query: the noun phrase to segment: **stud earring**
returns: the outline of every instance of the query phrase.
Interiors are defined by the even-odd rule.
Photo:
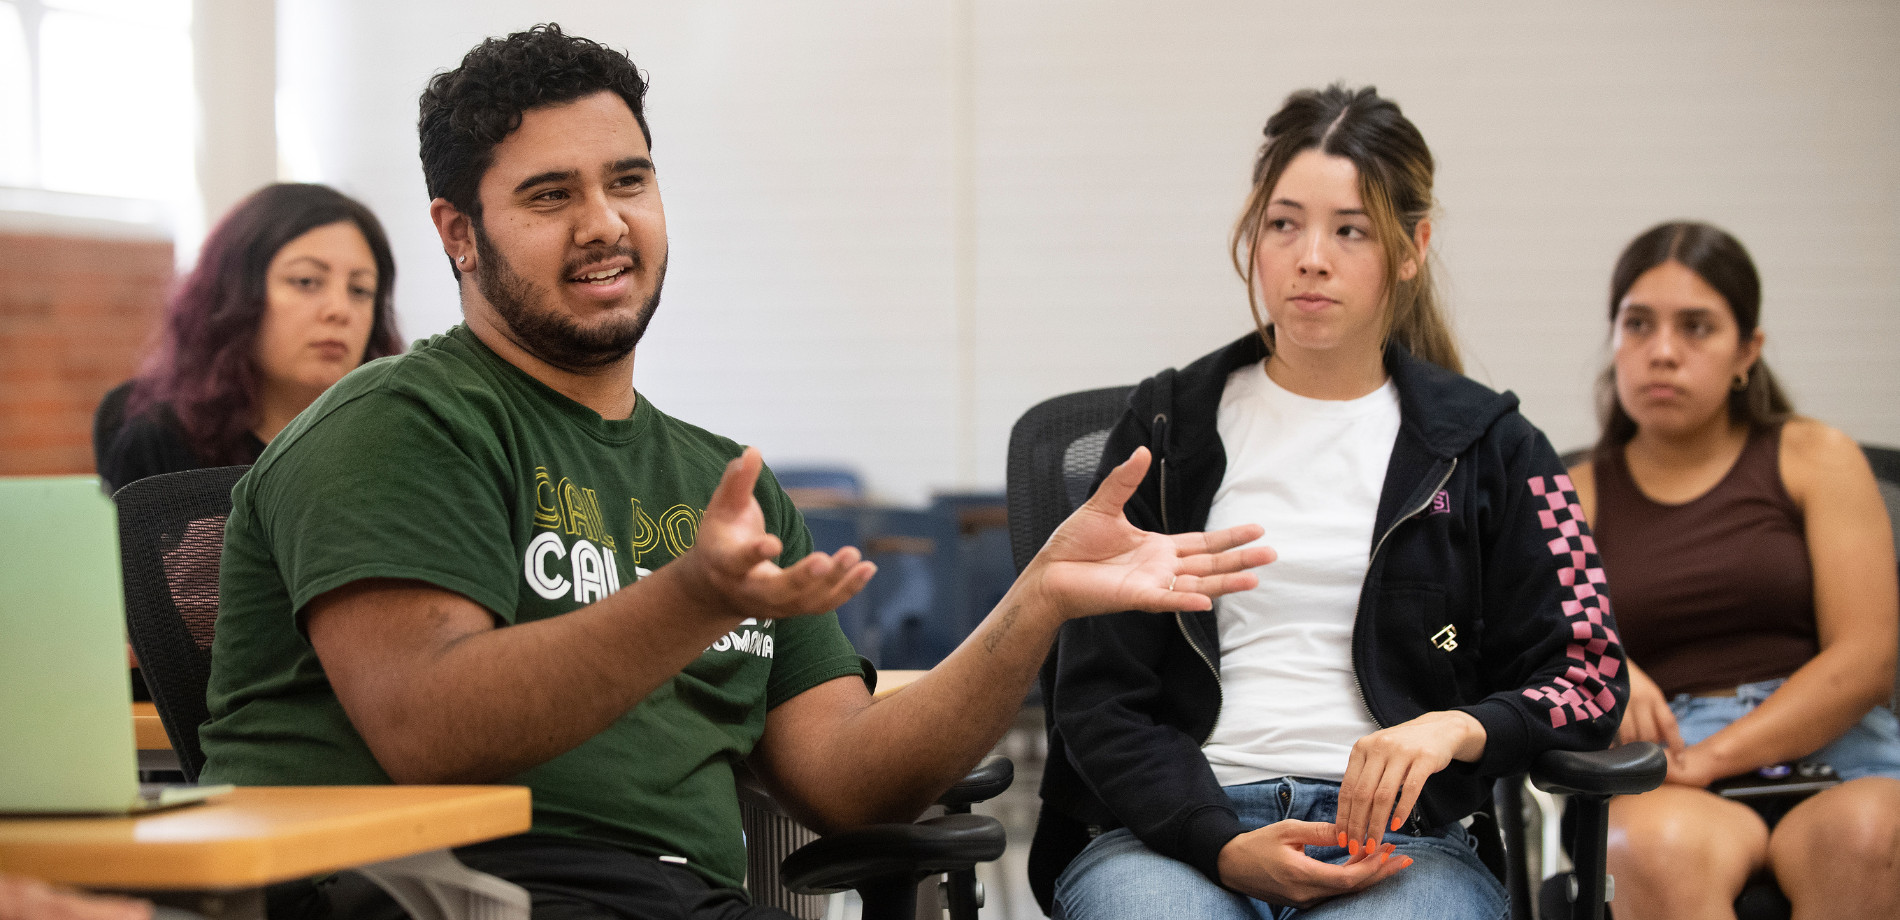
[[[466,256],[461,256],[457,258],[457,263],[461,264],[466,262]]]
[[[1732,386],[1732,390],[1738,392],[1746,390],[1749,380],[1749,373],[1745,371],[1738,374]]]

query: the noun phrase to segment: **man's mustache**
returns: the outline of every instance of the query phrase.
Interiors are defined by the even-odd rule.
[[[644,260],[638,251],[629,246],[622,245],[605,245],[584,250],[581,255],[569,261],[564,267],[563,276],[570,278],[580,273],[583,268],[611,258],[623,256],[631,260],[631,270],[637,271],[643,268]]]

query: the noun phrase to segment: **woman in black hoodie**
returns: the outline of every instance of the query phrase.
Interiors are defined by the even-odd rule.
[[[1543,750],[1601,748],[1612,740],[1628,689],[1594,546],[1558,457],[1507,395],[1466,379],[1429,279],[1433,159],[1416,127],[1372,88],[1296,92],[1267,123],[1248,204],[1233,236],[1234,262],[1248,289],[1256,331],[1178,371],[1170,369],[1141,384],[1104,450],[1113,459],[1146,444],[1158,458],[1126,512],[1135,524],[1167,533],[1258,521],[1280,559],[1259,570],[1261,587],[1224,599],[1216,611],[1167,617],[1122,613],[1065,626],[1047,699],[1052,747],[1030,876],[1056,917],[1412,916],[1498,918],[1508,909],[1502,888],[1480,863],[1460,822],[1484,802],[1490,778],[1520,772]]]

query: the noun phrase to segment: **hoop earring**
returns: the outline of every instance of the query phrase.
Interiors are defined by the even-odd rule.
[[[1731,387],[1732,391],[1740,392],[1747,389],[1749,381],[1749,371],[1742,371],[1736,378]]]

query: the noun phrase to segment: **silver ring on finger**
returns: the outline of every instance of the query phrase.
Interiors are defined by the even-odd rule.
[[[1172,593],[1175,589],[1175,585],[1178,578],[1178,574],[1171,576],[1169,584],[1166,590]]]

